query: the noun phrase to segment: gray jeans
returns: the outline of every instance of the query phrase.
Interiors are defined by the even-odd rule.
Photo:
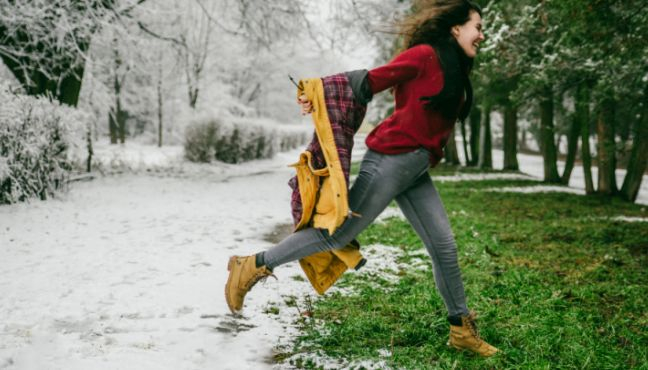
[[[346,245],[362,231],[395,199],[407,219],[422,240],[432,260],[436,285],[451,316],[468,314],[463,284],[457,259],[457,250],[454,238],[443,204],[428,174],[429,162],[429,152],[422,148],[412,152],[394,155],[383,154],[368,150],[362,162],[359,174],[349,193],[349,205],[351,210],[362,217],[350,217],[331,235],[324,229],[308,228],[295,232],[264,253],[264,260],[267,267],[271,269],[288,262],[294,261],[318,252],[341,248]]]

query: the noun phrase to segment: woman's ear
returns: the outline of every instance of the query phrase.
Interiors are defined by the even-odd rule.
[[[451,28],[451,33],[456,39],[459,35],[459,26],[456,25]]]

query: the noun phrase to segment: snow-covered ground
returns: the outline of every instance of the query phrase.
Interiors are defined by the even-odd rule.
[[[0,207],[0,271],[0,318],[0,369],[246,369],[270,367],[272,348],[284,334],[283,323],[261,313],[269,302],[282,302],[282,295],[307,293],[306,284],[286,284],[298,271],[294,265],[276,271],[280,282],[270,281],[251,295],[243,319],[230,316],[223,297],[227,258],[232,254],[249,254],[269,246],[262,238],[277,225],[290,222],[289,198],[286,183],[291,174],[285,158],[274,161],[261,161],[250,166],[249,171],[255,174],[214,181],[209,178],[123,175],[77,184],[61,199]]]
[[[267,236],[279,225],[291,224],[287,183],[293,170],[285,165],[296,161],[298,151],[280,154],[272,160],[255,161],[238,166],[221,165],[176,167],[182,162],[172,148],[151,154],[142,148],[121,155],[134,162],[158,168],[149,174],[121,174],[73,184],[68,193],[55,200],[0,206],[0,369],[265,369],[273,367],[273,349],[289,343],[296,330],[294,323],[299,317],[299,309],[284,302],[292,296],[300,302],[313,291],[308,284],[292,277],[303,275],[295,262],[276,270],[278,280],[270,279],[256,287],[246,301],[243,317],[229,315],[223,296],[227,258],[233,254],[250,254],[270,246]],[[519,156],[523,171],[536,175],[539,159]],[[388,266],[391,262],[384,258],[370,259],[368,272],[381,260]],[[388,210],[383,217],[398,216],[399,212]],[[647,194],[644,180],[641,196],[645,203]],[[496,167],[502,155],[495,152]],[[363,150],[356,150],[354,157],[360,158]]]

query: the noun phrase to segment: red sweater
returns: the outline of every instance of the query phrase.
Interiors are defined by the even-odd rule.
[[[456,117],[451,121],[444,118],[440,112],[425,108],[425,101],[418,100],[422,97],[436,95],[442,90],[444,82],[443,72],[434,48],[428,45],[418,45],[404,51],[394,58],[389,64],[368,71],[368,79],[371,89],[374,94],[389,88],[394,87],[395,105],[393,114],[376,127],[367,137],[366,143],[369,148],[377,152],[388,154],[397,154],[413,151],[422,146],[430,151],[430,166],[436,165],[443,156],[443,148],[453,130]]]

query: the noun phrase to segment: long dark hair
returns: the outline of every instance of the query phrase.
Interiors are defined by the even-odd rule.
[[[469,78],[469,74],[473,66],[473,59],[466,56],[451,32],[452,26],[461,25],[469,21],[471,12],[475,10],[481,17],[482,13],[480,6],[469,0],[418,0],[414,2],[412,14],[398,23],[399,32],[403,37],[403,43],[407,49],[422,44],[432,45],[438,55],[444,75],[444,85],[442,89],[437,95],[423,97],[419,99],[426,101],[426,106],[441,112],[443,116],[448,118],[455,117],[458,104],[464,93],[466,98],[458,117],[462,122],[467,117],[470,111],[473,99],[472,85]]]

